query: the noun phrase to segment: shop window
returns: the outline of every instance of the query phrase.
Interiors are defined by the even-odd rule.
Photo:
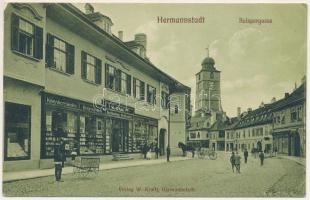
[[[68,74],[74,74],[74,55],[75,49],[74,51],[74,46],[66,42],[65,41],[50,34],[47,34],[46,58],[46,63],[48,67],[49,67]]]
[[[14,14],[12,16],[12,37],[11,35],[12,43],[12,50],[13,50],[22,54],[28,56],[39,59],[42,59],[43,53],[43,29]]]
[[[96,122],[96,117],[94,116],[89,116],[81,115],[80,118],[80,154],[84,155],[87,154],[95,154],[96,152],[96,135],[98,126]]]
[[[81,74],[83,79],[84,79],[97,84],[101,84],[102,68],[102,61],[99,59],[93,56],[86,53],[87,52],[82,51],[81,54],[81,64],[82,72]]]
[[[134,83],[133,81],[134,86],[133,89],[134,97],[140,100],[144,100],[145,98],[145,83],[142,81],[138,79],[134,78]]]
[[[72,112],[66,112],[61,110],[47,109],[46,114],[45,137],[45,141],[42,149],[45,149],[45,157],[50,157],[54,155],[54,144],[56,140],[57,136],[63,138],[65,145],[66,155],[69,156],[72,151],[78,151],[78,146],[77,125],[77,121],[78,121],[76,113]]]
[[[30,143],[31,135],[31,131],[30,127],[31,121],[31,110],[30,106],[23,105],[19,104],[9,103],[5,103],[5,160],[24,159],[30,159],[30,153],[31,141]]]
[[[153,87],[149,85],[147,85],[147,102],[148,102],[153,105],[157,104],[156,103],[156,88]]]
[[[148,131],[147,128],[147,124],[142,120],[136,120],[135,122],[134,120],[134,125],[133,142],[133,152],[140,152],[142,149],[144,145],[147,141],[147,135]]]

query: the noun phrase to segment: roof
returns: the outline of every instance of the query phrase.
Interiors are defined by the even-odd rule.
[[[137,43],[134,39],[133,41],[129,41],[124,43],[129,47],[144,46],[142,45],[139,43]]]
[[[209,117],[208,115],[203,117],[199,116],[195,116],[191,118],[191,127],[187,130],[200,130],[204,129],[206,130],[210,128],[211,127],[207,126],[209,124],[207,124],[210,118],[210,115]]]
[[[286,97],[282,99],[282,101],[277,104],[273,109],[275,111],[285,108],[289,106],[303,102],[304,102],[306,97],[305,98],[306,86],[306,82],[303,82],[301,85],[290,94]]]
[[[47,4],[50,6],[55,6],[60,7],[68,12],[84,22],[89,25],[97,31],[104,37],[108,38],[112,41],[118,46],[125,50],[130,54],[139,60],[145,63],[146,65],[149,69],[154,71],[154,73],[152,74],[158,73],[162,75],[166,80],[161,80],[163,81],[170,82],[168,83],[174,86],[170,88],[189,91],[191,90],[191,88],[181,83],[177,80],[171,76],[161,70],[154,65],[146,59],[143,58],[130,49],[126,44],[113,34],[109,34],[107,33],[89,19],[89,16],[76,7],[70,3],[57,3],[55,4]]]

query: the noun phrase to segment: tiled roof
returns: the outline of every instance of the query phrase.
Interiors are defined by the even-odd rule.
[[[275,111],[283,108],[287,106],[290,106],[300,102],[305,101],[306,82],[303,82],[297,89],[292,92],[289,96],[285,98],[280,102],[272,108],[275,110]]]

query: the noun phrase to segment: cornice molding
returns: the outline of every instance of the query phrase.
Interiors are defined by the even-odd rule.
[[[16,8],[20,10],[25,9],[29,10],[34,16],[37,19],[41,21],[43,18],[44,17],[40,15],[34,7],[27,3],[13,3],[12,5]]]

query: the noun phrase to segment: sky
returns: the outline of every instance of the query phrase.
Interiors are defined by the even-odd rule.
[[[306,25],[307,7],[302,4],[197,4],[145,4],[103,3],[97,4],[93,3],[94,10],[110,17],[113,22],[112,31],[116,36],[119,30],[124,32],[124,41],[133,40],[136,33],[147,33],[147,55],[153,64],[182,83],[192,88],[191,104],[194,105],[195,95],[195,74],[200,71],[202,60],[207,56],[206,49],[209,45],[209,56],[215,59],[215,68],[221,71],[221,93],[223,110],[231,117],[236,116],[238,106],[243,112],[249,108],[256,109],[262,102],[269,103],[274,96],[277,100],[283,98],[285,92],[292,92],[296,85],[300,85],[302,77],[306,74]],[[205,17],[205,22],[200,24],[166,24],[157,22],[157,17]],[[251,19],[271,19],[272,23],[260,24],[251,24],[239,23],[239,17]],[[73,4],[80,9],[84,11],[84,4]]]

